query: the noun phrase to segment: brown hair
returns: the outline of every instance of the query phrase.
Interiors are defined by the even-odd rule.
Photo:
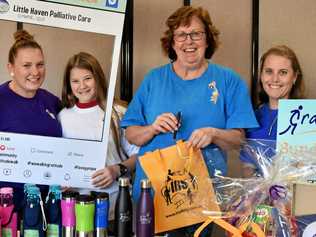
[[[70,74],[72,69],[75,68],[85,69],[91,72],[95,80],[96,84],[96,99],[99,106],[104,110],[105,110],[106,99],[107,95],[107,89],[108,87],[105,75],[100,64],[96,58],[90,54],[85,52],[80,52],[74,55],[69,59],[65,69],[63,81],[62,96],[62,103],[63,107],[69,108],[74,106],[78,99],[74,95],[71,88],[70,81]],[[120,144],[121,146],[120,138],[120,134],[117,128],[116,130],[114,119],[117,121],[119,118],[113,106],[110,125],[117,151],[121,159],[123,159],[120,150]]]
[[[105,105],[107,93],[107,84],[105,76],[100,64],[95,57],[85,52],[81,52],[74,55],[69,59],[64,72],[63,84],[62,93],[62,101],[63,107],[69,108],[74,106],[77,101],[77,99],[74,95],[71,88],[70,81],[70,74],[72,69],[75,68],[85,69],[91,72],[95,80],[96,84],[96,99],[100,107],[105,111]]]
[[[290,92],[289,98],[292,99],[301,99],[305,97],[304,93],[305,89],[303,78],[303,75],[301,67],[297,57],[295,53],[292,49],[285,45],[279,45],[273,47],[268,50],[261,56],[260,63],[260,73],[258,87],[257,91],[258,91],[257,105],[259,105],[263,103],[267,103],[269,101],[269,97],[264,90],[262,84],[261,80],[261,76],[266,58],[270,55],[274,55],[284,57],[290,60],[292,68],[297,77],[295,83],[292,88]]]
[[[23,30],[19,30],[14,33],[14,37],[15,41],[13,45],[11,47],[9,51],[8,58],[8,62],[12,64],[14,64],[16,56],[17,56],[18,52],[19,49],[30,48],[38,49],[43,53],[41,46],[35,41],[33,36],[28,33],[27,31]]]
[[[206,36],[206,41],[208,46],[205,53],[205,58],[210,59],[218,47],[219,43],[219,32],[212,22],[209,13],[201,7],[183,6],[175,11],[171,16],[167,19],[166,24],[168,28],[161,39],[162,48],[165,54],[174,62],[177,58],[176,53],[172,47],[173,43],[173,34],[176,29],[181,25],[188,26],[190,23],[193,16],[197,17],[201,20],[204,25]]]

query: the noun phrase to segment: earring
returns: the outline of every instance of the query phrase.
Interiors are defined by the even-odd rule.
[[[296,81],[295,79],[293,82],[293,85],[295,85]]]
[[[13,71],[12,73],[11,71],[10,76],[13,77],[14,75]]]

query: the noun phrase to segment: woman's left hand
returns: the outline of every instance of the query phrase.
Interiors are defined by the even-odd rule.
[[[119,167],[116,165],[111,165],[113,166],[108,166],[95,172],[92,176],[92,183],[95,187],[102,188],[108,187],[110,185],[115,181],[119,174]]]
[[[188,141],[188,146],[190,147],[199,148],[203,148],[214,142],[215,137],[217,133],[217,129],[216,128],[208,127],[204,127],[206,128],[202,128],[194,130],[191,135]]]

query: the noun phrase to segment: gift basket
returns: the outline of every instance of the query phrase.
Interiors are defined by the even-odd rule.
[[[301,217],[295,217],[292,212],[292,195],[293,183],[300,182],[306,182],[306,180],[314,180],[313,176],[316,176],[316,151],[313,149],[301,149],[302,147],[295,149],[281,149],[276,154],[274,142],[265,140],[247,140],[238,151],[238,155],[241,159],[246,157],[256,168],[255,174],[249,178],[231,178],[217,175],[210,180],[214,188],[217,204],[220,210],[210,210],[206,208],[200,213],[194,213],[197,215],[207,215],[207,219],[196,232],[194,236],[198,236],[207,225],[213,222],[218,225],[227,230],[227,236],[243,236],[247,237],[264,236],[289,237],[296,236],[311,237],[316,235],[316,224],[313,228],[309,223],[316,220],[313,216]]]

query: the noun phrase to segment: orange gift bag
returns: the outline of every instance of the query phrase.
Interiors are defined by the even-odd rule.
[[[202,214],[203,210],[219,211],[219,207],[216,203],[216,199],[213,188],[201,151],[192,148],[188,149],[186,145],[183,141],[178,141],[176,145],[159,150],[147,153],[140,158],[140,163],[146,174],[152,183],[155,193],[154,197],[155,217],[155,233],[163,232],[203,222],[208,218]]]

